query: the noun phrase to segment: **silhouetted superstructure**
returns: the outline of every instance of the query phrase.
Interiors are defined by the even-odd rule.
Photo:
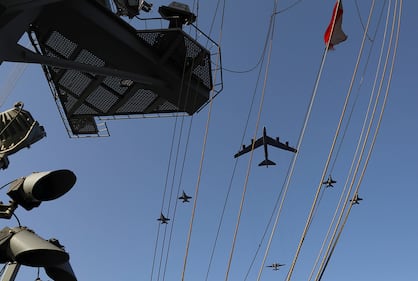
[[[88,135],[101,134],[97,121],[99,117],[142,115],[193,114],[207,104],[213,89],[211,53],[198,42],[180,28],[172,28],[145,30],[137,30],[109,9],[108,1],[98,0],[45,0],[41,1],[19,0],[14,1],[0,0],[0,62],[5,61],[33,63],[41,64],[65,123],[72,135]],[[19,39],[26,31],[29,35],[35,50],[30,50],[18,44]]]

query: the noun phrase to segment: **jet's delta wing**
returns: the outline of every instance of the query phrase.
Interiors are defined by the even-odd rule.
[[[170,219],[166,217],[161,213],[159,218],[157,220],[161,222],[161,224],[168,224],[168,221],[170,221]]]
[[[191,202],[188,200],[192,198],[192,197],[187,195],[183,190],[182,196],[178,197],[178,199],[182,200],[183,203],[187,202]]]

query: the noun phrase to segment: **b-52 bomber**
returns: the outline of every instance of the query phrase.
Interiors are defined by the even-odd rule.
[[[297,151],[296,149],[290,146],[288,142],[283,143],[279,141],[279,138],[274,139],[266,135],[266,128],[264,127],[263,129],[263,133],[262,137],[261,137],[254,142],[253,138],[251,141],[251,144],[247,146],[243,145],[242,150],[241,150],[233,156],[236,158],[240,156],[257,148],[262,145],[264,146],[265,160],[264,160],[257,165],[259,166],[263,166],[276,165],[276,163],[268,159],[268,152],[267,145],[270,145],[278,148],[296,153]]]
[[[273,263],[273,264],[266,266],[269,267],[276,271],[280,269],[278,268],[285,265],[286,264]]]

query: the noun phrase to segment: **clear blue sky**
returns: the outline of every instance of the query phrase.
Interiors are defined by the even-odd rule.
[[[3,184],[36,171],[71,169],[77,176],[77,183],[69,193],[54,201],[47,202],[29,212],[19,207],[16,212],[21,222],[45,238],[57,237],[70,254],[73,269],[79,281],[90,280],[181,280],[190,221],[194,202],[183,204],[177,200],[177,189],[184,190],[196,200],[195,187],[200,182],[184,280],[205,280],[223,206],[235,164],[233,156],[240,148],[252,96],[256,90],[255,103],[243,144],[248,144],[255,131],[260,97],[262,93],[265,70],[256,89],[259,69],[239,74],[223,70],[224,89],[213,102],[201,176],[199,168],[209,110],[207,106],[192,118],[178,119],[174,147],[177,148],[180,122],[184,122],[177,165],[174,151],[169,161],[176,118],[124,120],[108,122],[111,137],[69,139],[39,65],[29,65],[2,108],[7,110],[17,101],[23,101],[25,106],[47,131],[46,138],[10,157],[10,167],[2,172]],[[415,147],[418,130],[416,71],[418,64],[416,28],[417,1],[404,1],[400,38],[393,77],[386,109],[370,162],[359,191],[363,201],[353,209],[322,280],[418,280],[415,262],[418,257],[416,206],[418,174],[418,151]],[[277,272],[264,267],[261,280],[285,280],[302,233],[321,176],[351,79],[363,35],[360,17],[366,22],[371,1],[359,1],[360,18],[354,2],[345,0],[343,29],[349,38],[327,54],[316,97],[278,225],[265,264],[276,262],[287,264]],[[297,144],[324,50],[323,34],[329,22],[335,0],[321,1],[302,1],[290,9],[276,15],[271,59],[265,86],[265,98],[257,138],[265,125],[269,135]],[[325,190],[290,280],[307,280],[330,222],[346,179],[366,111],[378,60],[388,2],[393,9],[394,1],[376,1],[370,36],[375,32],[381,7],[386,3],[366,74],[363,73],[371,41],[367,41],[352,94],[358,97],[349,126],[332,172],[337,184],[332,188]],[[244,280],[284,182],[293,157],[291,153],[271,148],[268,156],[279,165],[267,168],[256,166],[264,158],[262,148],[254,151],[241,220],[228,280]],[[226,2],[222,33],[219,9],[211,35],[221,46],[223,68],[230,70],[244,70],[252,68],[260,59],[275,1],[244,1]],[[225,280],[229,257],[250,154],[239,157],[222,226],[207,280]],[[202,31],[209,33],[217,1],[200,1],[197,24]],[[247,279],[256,280],[266,247],[267,237],[263,242]],[[23,268],[16,280],[35,280],[36,268]],[[0,65],[0,86],[14,66],[11,62]],[[171,218],[170,224],[161,226],[157,220],[161,210]],[[142,17],[157,17],[157,7],[170,2],[154,1],[154,11]],[[186,145],[186,133],[192,120],[191,133],[183,168],[183,157]],[[298,1],[278,1],[279,11]],[[130,23],[140,29],[145,27],[143,22],[133,18]],[[4,226],[16,227],[17,221],[4,221]],[[1,200],[7,202],[8,198],[4,191]],[[194,1],[184,0],[192,9]],[[41,280],[49,279],[41,270]]]

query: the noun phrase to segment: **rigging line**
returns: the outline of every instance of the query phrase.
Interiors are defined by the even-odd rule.
[[[166,195],[168,187],[168,182],[174,148],[175,139],[177,128],[178,121],[178,117],[176,115],[175,122],[173,128],[173,132],[167,169],[164,189],[163,194],[163,198],[161,208],[161,214],[164,207]],[[164,228],[163,244],[161,248],[161,252],[158,271],[157,280],[159,280],[160,273],[161,269],[163,255],[167,228]],[[180,133],[175,161],[175,166],[176,168],[178,158],[178,154],[179,146],[181,142],[181,133]],[[158,227],[158,232],[156,241],[155,250],[158,248],[159,234],[160,227],[160,223]],[[152,281],[152,277],[154,270],[156,253],[155,251],[152,266],[151,281]],[[172,196],[172,192],[173,188],[172,186],[170,193],[169,199],[168,212],[169,212],[171,203],[170,199]],[[190,88],[188,86],[187,90],[185,102],[186,104],[189,97]],[[183,91],[184,81],[182,80],[180,87],[180,93],[184,92]],[[183,77],[185,73],[186,61],[183,64]],[[182,121],[180,131],[182,131],[183,122]],[[189,86],[190,84],[191,76],[189,76]],[[175,169],[173,172],[173,178],[175,173]],[[183,118],[182,120],[184,120],[184,116]],[[180,104],[179,107],[180,109]],[[186,60],[186,56],[185,59]]]
[[[312,109],[317,93],[321,75],[323,70],[326,59],[328,48],[329,50],[329,41],[323,53],[320,66],[317,75],[316,81],[314,86],[309,104],[305,116],[304,123],[301,130],[297,145],[297,149],[298,153],[295,154],[288,172],[286,178],[284,185],[284,191],[280,206],[277,212],[276,219],[272,230],[261,266],[259,272],[258,277],[258,281],[261,277],[262,271],[264,267],[274,234],[277,228],[281,212],[287,193],[294,171],[295,166],[300,152],[300,148],[303,141],[305,132],[309,121]],[[289,271],[291,276],[291,271],[293,271],[294,264],[292,262],[292,267]],[[316,200],[319,195],[319,189],[316,195]],[[334,24],[331,29],[331,33],[333,32]],[[335,18],[334,21],[335,24]],[[322,179],[321,182],[322,185]],[[289,278],[289,272],[288,275]]]
[[[331,250],[330,254],[327,259],[324,266],[319,273],[320,273],[319,277],[318,279],[314,279],[319,281],[321,280],[327,266],[333,253],[336,246],[336,244],[339,239],[342,232],[342,228],[341,228],[338,234],[335,242]],[[347,222],[348,216],[346,216],[343,222],[343,226]],[[350,212],[353,205],[354,204],[350,204],[349,208],[348,209],[348,213]]]
[[[9,182],[1,186],[0,185],[0,190],[4,188],[16,180],[13,180]],[[1,136],[1,132],[0,134]]]
[[[171,206],[171,201],[174,183],[174,179],[176,172],[178,160],[178,156],[180,148],[182,131],[183,127],[184,118],[183,116],[179,134],[179,138],[177,148],[174,166],[173,172],[171,189],[170,190],[169,201],[167,209],[167,216],[169,215]],[[166,253],[166,257],[163,272],[163,276],[162,280],[164,280],[167,266],[172,236],[172,232],[174,227],[175,222],[174,218],[177,204],[177,199],[176,201],[172,222],[170,225],[171,226],[169,234],[168,243]],[[165,244],[167,232],[167,227],[165,227],[164,230],[163,242],[162,243],[161,252],[158,271],[157,280],[160,280],[160,276],[162,265],[163,258],[164,254]]]
[[[402,12],[403,2],[404,1],[400,0],[399,4],[398,21],[396,34],[394,50],[392,56],[392,60],[390,69],[389,74],[388,81],[384,98],[383,103],[381,109],[381,111],[374,135],[371,143],[371,147],[368,154],[366,158],[365,164],[359,179],[358,187],[356,188],[356,192],[358,192],[360,184],[362,181],[364,177],[365,171],[371,157],[371,153],[374,148],[375,143],[376,141],[377,135],[380,129],[381,121],[382,121],[385,108],[386,108],[387,98],[389,94],[390,84],[391,84],[396,57],[399,40],[400,29]]]
[[[313,218],[311,219],[314,219],[318,211],[318,207],[319,207],[324,195],[326,189],[322,188],[320,193],[317,205],[318,206],[314,211]]]
[[[373,148],[377,137],[378,131],[380,128],[381,123],[386,105],[391,81],[393,72],[395,59],[396,55],[400,30],[400,22],[402,7],[402,0],[400,0],[399,6],[398,17],[398,22],[393,53],[392,54],[392,59],[389,74],[386,90],[378,120],[369,151],[368,152],[364,166],[362,170],[361,176],[356,188],[356,192],[358,192],[360,185],[360,181],[363,179],[367,165],[370,159]],[[392,28],[389,45],[385,62],[383,74],[380,83],[378,92],[380,93],[382,89],[385,78],[387,63],[389,59],[390,51],[391,51],[390,47],[392,44],[396,15],[396,11],[398,4],[398,0],[396,0],[395,9],[393,20]],[[374,116],[377,106],[377,101],[373,113]],[[369,124],[370,129],[372,125],[372,119]]]
[[[358,153],[359,153],[360,145],[365,129],[368,113],[371,107],[371,103],[373,99],[373,95],[372,93],[370,100],[367,112],[365,116],[364,122],[354,155],[352,163],[350,167],[346,181],[338,203],[336,208],[332,219],[325,236],[323,242],[316,259],[308,280],[312,279],[314,272],[318,265],[320,259],[325,248],[325,245],[328,240],[330,245],[335,237],[335,232],[338,227],[339,221],[334,225],[334,223],[341,207],[340,207],[343,202],[344,194],[346,194],[346,198],[343,206],[347,206],[346,205],[350,192],[351,194],[352,184],[347,193],[346,193],[346,189],[347,189],[350,176],[353,172]],[[335,227],[334,234],[330,240],[331,231],[333,226]],[[344,212],[344,208],[341,212],[341,214]],[[371,92],[374,93],[374,90]],[[378,74],[378,69],[377,72]]]
[[[204,140],[204,144],[202,150],[202,154],[201,158],[198,178],[198,182],[196,185],[196,189],[195,191],[193,207],[191,216],[189,230],[186,244],[186,248],[183,267],[182,276],[182,280],[184,280],[185,273],[187,262],[188,252],[190,244],[191,235],[195,212],[198,193],[200,180],[200,177],[202,170],[204,155],[204,150],[205,150],[208,131],[213,99],[210,99],[209,103],[210,103],[206,128]],[[217,5],[210,29],[209,36],[212,32],[212,31],[217,12],[221,0],[218,0]],[[224,1],[223,10],[221,20],[221,38],[222,36],[222,32],[225,10],[225,0]],[[219,49],[218,51],[218,59],[217,63],[220,63],[220,54]],[[221,47],[218,44],[218,49]],[[216,77],[217,72],[216,70],[215,77]],[[187,155],[185,153],[184,157]],[[213,91],[212,94],[213,96]],[[183,164],[184,166],[184,161]]]
[[[266,53],[268,45],[268,39],[270,36],[271,30],[273,25],[272,24],[272,20],[274,19],[273,14],[270,18],[268,30],[266,35],[266,39],[264,44],[263,49],[259,58],[256,64],[253,66],[245,70],[236,70],[230,69],[223,67],[222,69],[226,71],[231,73],[242,74],[251,72],[257,68],[264,60],[264,58],[266,55]]]
[[[281,201],[279,210],[278,210],[275,223],[271,234],[262,264],[260,268],[258,279],[262,278],[261,277],[261,273],[263,269],[270,247],[273,236],[278,224],[278,220],[280,216],[282,207],[286,196],[290,181],[292,177],[297,158],[298,152],[294,157],[286,179],[284,195]],[[301,131],[297,147],[299,153],[300,149],[303,139],[304,135],[309,119],[313,104],[316,94],[325,60],[328,48],[329,48],[329,43],[325,49],[322,60],[321,65],[317,77],[316,81],[307,112],[305,118],[304,125]],[[333,25],[332,29],[335,27]]]
[[[341,149],[344,142],[345,138],[351,119],[353,113],[358,99],[360,95],[360,90],[362,87],[364,81],[364,77],[366,74],[370,60],[373,48],[375,44],[375,40],[371,41],[371,46],[369,50],[365,66],[363,70],[363,73],[361,77],[359,85],[357,89],[357,93],[356,95],[347,120],[340,143],[339,144],[332,164],[330,170],[329,174],[332,175],[335,166]],[[377,33],[380,25],[383,14],[384,8],[387,2],[387,0],[385,0],[380,13],[376,29],[374,33],[373,38],[376,38]]]
[[[18,81],[24,73],[29,64],[27,63],[15,63],[9,74],[4,81],[4,83],[0,88],[0,107],[4,105],[5,102],[10,95],[14,89]],[[29,41],[30,42],[27,42],[25,47],[28,49],[32,42],[30,39],[30,35],[28,33]]]
[[[206,145],[208,136],[209,126],[210,123],[213,104],[213,98],[211,97],[209,101],[209,107],[206,125],[202,148],[201,157],[199,165],[199,169],[195,191],[192,212],[190,220],[189,229],[187,237],[185,254],[184,259],[182,273],[181,277],[181,281],[184,281],[187,264],[188,254],[190,246],[192,230],[193,230],[193,225],[196,208],[198,198],[198,194],[200,185],[201,176],[203,169],[203,164],[205,156]],[[221,19],[220,37],[219,41],[216,65],[219,66],[220,60],[220,43],[222,39],[224,18],[225,4],[226,0],[224,0],[223,13]],[[214,81],[216,81],[216,77],[218,73],[218,67],[214,74]],[[211,94],[213,97],[214,93],[214,89],[212,89]]]
[[[223,223],[223,220],[226,209],[227,204],[232,186],[232,182],[235,174],[238,161],[238,159],[236,159],[233,169],[232,174],[228,188],[226,196],[221,214],[221,217],[218,226],[211,253],[207,271],[206,274],[205,280],[207,281],[209,276],[210,271],[214,256],[215,250],[217,246],[217,242],[220,234],[221,227]]]
[[[189,125],[185,148],[179,182],[175,199],[172,195],[174,188],[175,177],[177,169],[177,165],[179,156],[181,140],[183,134],[183,130],[185,117],[183,116],[181,120],[181,124],[179,134],[178,144],[177,149],[173,174],[172,179],[172,184],[169,198],[175,200],[174,212],[172,217],[173,219],[172,223],[170,226],[169,242],[168,243],[165,262],[163,273],[163,280],[165,280],[165,275],[167,268],[169,254],[171,247],[172,235],[175,223],[175,220],[174,220],[177,208],[178,199],[181,184],[182,176],[183,175],[186,158],[191,132],[192,119]],[[190,74],[188,82],[188,87],[186,92],[187,94],[185,104],[186,104],[189,97],[190,89],[190,85],[192,77]],[[168,214],[171,206],[171,199],[168,206]],[[185,73],[186,63],[184,63],[183,74]]]
[[[336,220],[343,202],[346,204],[348,199],[349,194],[351,193],[352,185],[347,193],[346,192],[348,185],[349,180],[354,168],[358,153],[359,153],[360,145],[361,140],[364,133],[365,123],[367,119],[368,113],[365,115],[365,119],[362,131],[360,135],[351,165],[348,174],[343,190],[342,190],[340,198],[329,226],[318,254],[308,279],[309,281],[312,279],[314,272],[318,265],[320,259],[324,251],[326,242],[329,241],[329,244],[331,244],[335,236],[335,232],[331,239],[330,237],[331,231],[333,227],[338,228],[339,222],[334,225],[334,223]],[[369,111],[371,106],[371,102],[373,97],[373,94],[370,98],[370,102],[367,111]],[[347,194],[345,200],[343,200],[345,194]],[[345,211],[341,211],[342,214]]]
[[[223,70],[227,72],[238,74],[242,74],[251,72],[255,70],[260,64],[265,56],[266,51],[267,47],[267,44],[265,44],[263,48],[263,50],[256,64],[253,66],[245,70],[235,70],[224,67],[222,67],[222,71]],[[268,31],[268,35],[270,32],[271,31]],[[269,30],[270,28],[271,24],[270,26],[269,24]]]
[[[173,151],[174,149],[175,138],[177,127],[178,118],[175,118],[175,122],[174,123],[172,137],[170,151],[168,159],[167,169],[166,173],[164,190],[163,193],[163,197],[160,211],[162,212],[164,207],[165,199],[167,190],[169,174],[171,165]],[[153,276],[155,264],[155,260],[156,258],[158,245],[160,229],[161,224],[158,224],[157,236],[156,237],[154,251],[152,266],[151,271],[150,281],[154,280],[153,279]]]
[[[236,241],[240,224],[246,192],[248,185],[249,176],[251,171],[251,167],[253,156],[255,141],[252,144],[252,148],[250,152],[250,155],[247,166],[247,170],[242,193],[240,205],[237,217],[237,220],[232,243],[229,257],[227,265],[227,269],[225,275],[225,281],[229,280],[228,279],[235,248]],[[265,91],[266,89],[272,52],[274,35],[275,19],[276,16],[275,11],[277,11],[278,4],[278,0],[275,0],[274,5],[272,16],[272,25],[268,51],[267,54],[267,61],[265,71],[263,86],[261,94],[259,107],[256,125],[254,132],[254,139],[256,139],[258,129],[261,117],[261,115],[265,98]]]
[[[352,90],[357,71],[362,54],[363,49],[365,41],[365,37],[364,35],[362,42],[359,54],[357,59],[356,64],[346,97],[341,115],[339,121],[329,153],[328,157],[323,170],[322,175],[320,179],[313,203],[309,214],[299,243],[293,260],[285,281],[289,281],[293,273],[294,268],[298,258],[300,251],[309,228],[311,223],[313,214],[316,206],[323,180],[324,179],[329,166],[334,149],[336,141],[338,137],[341,128],[342,122],[346,112],[347,106]],[[369,15],[369,20],[367,24],[367,30],[370,22],[371,15]],[[327,51],[329,47],[329,41],[326,48]],[[332,34],[333,29],[332,27],[331,34]],[[337,3],[340,4],[340,1]]]
[[[214,253],[217,246],[217,242],[220,234],[220,230],[223,223],[223,220],[227,205],[229,198],[230,192],[232,188],[232,184],[234,179],[237,166],[238,162],[238,157],[234,164],[234,165],[228,188],[223,207],[220,220],[218,226],[216,235],[212,249],[211,255],[205,280],[207,281],[214,256]],[[257,92],[258,86],[262,72],[262,67],[264,63],[265,51],[263,55],[255,86],[252,97],[244,128],[244,131],[242,135],[240,147],[243,145],[244,140],[248,127],[255,98]],[[265,46],[267,46],[269,40],[272,20],[270,20],[269,28],[269,32],[267,34],[265,41]]]
[[[339,202],[335,211],[331,222],[329,226],[326,234],[320,249],[316,259],[314,263],[314,265],[308,278],[308,281],[312,280],[312,279],[314,272],[318,265],[320,259],[325,248],[325,245],[331,232],[332,227],[336,218],[339,208],[340,205],[342,201],[343,196],[345,193],[345,189],[347,185],[348,184],[345,184],[339,200]]]
[[[374,134],[372,142],[371,147],[366,158],[365,164],[364,166],[354,194],[358,194],[358,191],[366,170],[369,161],[371,156],[380,126],[383,116],[386,105],[388,94],[392,77],[397,49],[400,30],[400,22],[402,7],[402,0],[400,0],[400,6],[398,20],[398,27],[396,37],[395,49],[394,49],[389,77],[385,95],[378,122],[377,127]],[[346,215],[344,222],[339,232],[335,242],[328,257],[324,266],[321,272],[318,280],[321,280],[327,266],[342,232],[342,230],[345,225],[351,210],[353,204],[351,204]]]
[[[263,243],[274,217],[274,215],[278,209],[279,208],[279,213],[281,212],[282,204],[279,206],[279,202],[283,202],[285,200],[280,201],[279,199],[286,195],[287,191],[285,188],[285,185],[283,185],[279,193],[275,204],[270,217],[258,246],[255,254],[248,270],[245,277],[244,281],[248,278],[250,271],[255,261],[262,244]],[[265,262],[265,258],[262,262],[261,269],[263,269]],[[287,174],[289,174],[291,169],[293,169],[289,166]],[[267,247],[268,249],[270,246],[270,242]],[[265,254],[265,257],[267,257],[267,254]],[[273,227],[276,227],[276,223],[275,226]]]
[[[282,13],[287,11],[293,8],[297,5],[301,3],[304,0],[298,0],[296,1],[292,4],[291,4],[288,6],[276,12],[276,14]]]
[[[178,200],[177,199],[179,196],[180,189],[182,182],[182,177],[184,173],[184,169],[186,160],[186,156],[188,151],[188,147],[190,139],[191,133],[192,124],[193,120],[193,115],[189,124],[188,132],[186,141],[185,150],[183,156],[182,164],[181,169],[179,181],[177,191],[176,197],[174,198],[175,202],[173,214],[173,218],[175,217],[177,209],[178,204]],[[169,237],[169,242],[165,260],[164,271],[162,280],[165,280],[165,276],[167,268],[169,256],[169,251],[171,247],[172,236],[175,222],[175,220],[174,219],[171,225]],[[173,178],[173,182],[174,184],[174,180]]]
[[[220,220],[218,226],[216,235],[212,249],[208,267],[205,279],[207,281],[210,272],[211,266],[214,256],[215,250],[217,246],[217,242],[220,234],[220,230],[223,223],[223,220],[229,198],[230,192],[232,188],[232,184],[235,176],[236,168],[238,163],[238,159],[236,159],[229,184],[222,211]],[[246,121],[243,134],[241,139],[241,143],[240,147],[242,146],[246,133],[250,119],[251,114],[255,99],[256,94],[262,71],[262,66],[260,67],[257,78],[256,83],[255,89],[254,89]],[[272,25],[272,18],[271,16],[268,31],[266,37],[264,46],[263,55],[261,58],[261,66],[264,64],[265,54],[269,39]],[[248,274],[251,269],[253,262],[252,262],[246,276],[248,276]],[[254,259],[254,261],[257,254],[256,252]]]
[[[371,155],[371,153],[373,150],[376,138],[378,133],[386,104],[388,95],[388,92],[392,76],[397,47],[398,41],[399,32],[400,24],[400,18],[402,6],[402,0],[400,0],[401,4],[400,3],[400,8],[398,22],[398,28],[395,49],[393,55],[391,68],[389,76],[390,76],[388,83],[387,88],[384,99],[376,130],[375,131],[372,142],[371,147],[366,158],[366,162],[364,166],[358,183],[354,194],[358,194],[358,191],[361,183]],[[338,234],[335,242],[327,259],[323,269],[320,274],[318,281],[321,280],[327,266],[332,255],[334,251],[343,229],[347,221],[349,215],[351,211],[353,204],[350,205],[342,226]]]
[[[376,127],[371,146],[368,152],[365,163],[363,167],[361,175],[354,193],[355,195],[358,194],[358,191],[370,158],[374,145],[381,122],[383,114],[387,99],[390,81],[392,76],[395,58],[396,53],[396,46],[395,50],[393,54],[392,63],[390,71],[390,76],[383,103],[378,121],[377,127]],[[379,93],[374,106],[372,116],[376,115],[375,114],[378,103],[378,98],[380,95],[382,88],[383,82],[385,79],[385,75],[387,67],[387,64],[391,50],[390,47],[392,44],[396,15],[396,9],[398,0],[396,1],[393,19],[392,28],[389,45],[385,62],[384,69],[381,80],[378,92]],[[352,203],[346,215],[343,223],[330,251],[327,252],[327,258],[324,265],[323,263],[322,265],[319,278],[321,278],[329,261],[344,227],[349,215],[351,209]],[[369,122],[369,124],[366,137],[364,141],[361,156],[364,154],[365,147],[368,139],[373,122],[374,117],[372,117]],[[356,168],[355,176],[353,177],[351,187],[354,183],[354,178],[357,175],[360,164],[360,159]],[[399,12],[398,25],[398,32],[396,37],[398,38],[399,32],[400,18],[400,14]],[[346,204],[349,202],[347,198]],[[396,45],[397,47],[397,38],[396,40]],[[347,193],[347,197],[350,195]],[[341,216],[344,214],[342,212]]]
[[[173,197],[174,186],[175,178],[177,170],[178,158],[179,160],[180,146],[183,132],[184,122],[185,116],[182,116],[181,121],[179,134],[178,139],[176,152],[174,165],[171,185],[168,205],[168,209],[167,214],[170,215],[171,204],[171,200]],[[166,257],[165,264],[163,272],[163,280],[164,280],[167,267],[169,253],[171,246],[172,233],[174,226],[174,221],[176,210],[177,203],[177,199],[179,191],[180,186],[178,186],[177,194],[174,199],[176,203],[175,205],[172,224],[170,226],[170,232],[168,244],[166,253]],[[190,86],[192,78],[192,74],[188,75],[186,97],[184,103],[187,104],[191,91]],[[183,65],[183,77],[185,76],[186,70],[186,65],[187,55],[185,58]],[[163,245],[160,260],[160,268],[162,262],[164,247],[164,243]],[[180,90],[182,94],[184,85],[183,79],[181,83]],[[164,236],[164,241],[165,239],[166,231],[165,227]],[[185,150],[187,152],[188,139]],[[190,137],[190,131],[189,129],[188,140]],[[195,63],[193,58],[192,65]],[[184,162],[182,163],[183,167],[184,167]]]
[[[298,160],[298,156],[301,150],[301,147],[304,137],[310,118],[311,113],[313,106],[317,93],[320,80],[326,59],[327,55],[328,45],[324,50],[322,57],[320,66],[317,75],[310,100],[305,116],[303,126],[302,126],[297,145],[297,152],[293,157],[291,165],[287,174],[286,179],[284,185],[284,194],[281,200],[279,208],[277,212],[275,222],[271,233],[263,260],[259,273],[259,278],[261,277],[261,273],[265,263],[271,244],[274,234],[277,228],[283,205],[286,198],[287,192],[293,175],[297,160]]]
[[[198,36],[198,32],[201,30],[198,27],[199,27],[200,11],[200,0],[194,0],[192,5],[193,9],[192,7],[193,12],[195,9],[196,13],[196,16],[195,25],[193,26],[197,27],[194,31],[195,31],[195,40],[197,40]]]
[[[165,247],[165,244],[167,236],[166,237],[167,231],[167,227],[164,227],[163,235],[163,239],[161,249],[161,253],[159,263],[157,276],[157,280],[160,280],[160,277],[162,265],[162,260]],[[160,223],[159,225],[161,225]],[[160,229],[159,227],[158,229]]]
[[[320,259],[325,249],[325,245],[328,240],[330,246],[335,236],[335,232],[338,227],[338,223],[334,225],[334,223],[337,217],[338,212],[343,201],[342,200],[348,186],[349,179],[352,174],[354,169],[355,161],[359,152],[360,147],[360,143],[366,127],[366,122],[368,118],[372,103],[378,76],[384,49],[384,44],[386,36],[389,19],[390,11],[390,5],[388,5],[388,8],[384,32],[384,36],[382,40],[381,48],[374,81],[368,106],[361,132],[356,149],[353,160],[351,164],[345,184],[335,211],[332,219],[325,236],[322,244],[315,261],[308,280],[310,281],[312,279],[314,272],[318,265]],[[330,239],[331,230],[333,225],[335,228],[333,238]],[[347,194],[347,196],[351,193],[351,187]],[[371,54],[369,52],[369,56],[367,59],[367,64]],[[348,197],[344,202],[344,204],[347,204]],[[320,266],[323,267],[323,261]],[[329,245],[328,247],[327,253],[329,251]],[[325,260],[326,254],[323,258]]]
[[[272,222],[277,209],[278,209],[279,204],[280,200],[278,199],[282,198],[283,194],[285,194],[285,185],[283,185],[279,193],[275,204],[268,222],[266,226],[265,230],[260,241],[249,268],[246,274],[244,281],[248,278],[250,271],[255,261],[262,244],[267,234],[268,229],[269,229]],[[262,263],[261,268],[264,268],[265,260]],[[291,168],[291,167],[289,165],[288,174],[287,172],[288,175]],[[281,205],[279,209],[281,209]]]
[[[15,218],[17,222],[19,227],[21,227],[21,223],[18,217],[15,213],[12,213],[13,217]]]
[[[358,1],[357,0],[353,1],[355,2],[356,10],[360,23],[363,29],[363,33],[365,29],[364,23],[363,23],[360,11],[358,4]],[[373,40],[368,34],[366,35],[369,41],[372,42],[374,41],[375,37],[374,35]]]
[[[341,140],[338,146],[337,151],[335,154],[334,160],[331,166],[331,168],[329,174],[332,174],[333,171],[339,155],[343,143],[350,123],[351,117],[354,111],[355,106],[360,95],[360,90],[363,84],[364,78],[366,74],[371,56],[373,47],[374,47],[375,40],[371,41],[371,47],[370,47],[365,66],[364,65],[363,73],[360,80],[360,83],[357,89],[357,94],[351,107],[351,110],[342,135]],[[376,29],[373,35],[373,39],[376,38],[377,32],[379,28],[382,18],[385,6],[386,6],[387,0],[385,0],[385,1],[382,6],[382,10],[380,12],[379,18],[378,20]]]
[[[6,77],[5,82],[1,87],[0,90],[1,95],[0,96],[0,106],[4,105],[5,102],[12,92],[16,85],[18,81],[21,77],[25,71],[28,65],[29,64],[23,63],[19,63],[14,65],[12,70],[10,71],[8,76]]]
[[[317,75],[309,104],[305,115],[304,122],[303,126],[302,126],[297,145],[297,152],[293,157],[291,165],[287,174],[286,179],[284,185],[284,191],[280,206],[277,212],[275,221],[266,249],[265,253],[259,272],[258,277],[258,281],[261,277],[262,271],[264,267],[269,251],[274,234],[277,228],[282,209],[293,174],[300,150],[304,137],[310,117],[314,102],[316,97],[321,76],[323,70],[327,55],[329,44],[325,47],[322,57],[320,66],[318,70]],[[334,26],[332,26],[333,31]]]
[[[171,184],[168,207],[167,208],[167,216],[169,217],[170,214],[171,204],[174,187],[175,178],[177,169],[178,157],[180,150],[181,141],[184,121],[184,117],[182,117],[181,122],[177,145],[173,171],[172,177]],[[177,203],[177,199],[175,202],[174,210],[172,218],[172,222],[170,225],[170,229],[167,248],[164,267],[162,280],[165,280],[165,276],[168,260],[169,253],[171,244],[172,235],[173,227],[174,229],[175,219],[174,221],[176,211]],[[161,270],[161,268],[163,256],[164,247],[164,241],[161,251],[160,260],[160,264],[159,266]],[[166,234],[167,227],[165,227],[164,230],[164,240],[165,242]],[[157,280],[159,280],[159,273],[158,276]],[[160,269],[159,272],[160,274]]]
[[[217,242],[220,234],[220,230],[223,223],[223,220],[227,205],[229,198],[230,192],[232,188],[232,184],[234,179],[237,166],[238,162],[238,158],[234,161],[234,165],[228,188],[223,207],[220,220],[218,226],[216,235],[212,249],[212,250],[208,267],[205,280],[207,281],[208,279],[209,274],[212,262],[214,257],[214,253],[217,246]],[[246,122],[244,128],[244,132],[241,139],[241,145],[242,145],[245,137],[249,122],[257,90],[262,70],[261,66],[260,68],[255,88],[254,90],[252,98],[250,105],[250,108],[248,113]],[[260,65],[263,65],[263,61],[262,64]],[[265,39],[268,40],[268,38]],[[263,60],[264,62],[264,57]]]
[[[213,30],[216,17],[216,15],[218,11],[221,1],[222,0],[218,0],[217,3],[214,14],[212,18],[212,21],[210,26],[208,36],[209,34],[209,38]],[[225,12],[225,1],[227,0],[223,0],[224,5],[223,6],[222,17],[222,21],[223,23],[223,19]]]
[[[201,176],[203,168],[203,164],[205,156],[205,152],[208,135],[209,126],[210,122],[212,107],[213,103],[213,99],[210,99],[209,106],[207,123],[206,124],[203,147],[202,146],[201,160],[200,160],[198,176],[194,196],[195,198],[192,210],[192,212],[187,239],[185,255],[184,260],[181,280],[184,281],[186,267],[187,265],[188,252],[190,247],[191,234],[192,234],[194,218],[195,214],[200,184]]]

